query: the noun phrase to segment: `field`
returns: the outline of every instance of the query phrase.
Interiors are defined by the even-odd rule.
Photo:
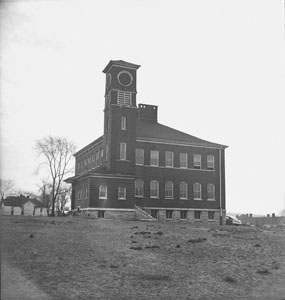
[[[199,224],[146,222],[140,221],[127,221],[71,217],[54,218],[34,217],[3,217],[1,219],[2,300],[49,299],[77,299],[218,299],[275,299],[280,300],[285,299],[285,228],[264,229],[252,227],[210,226]]]

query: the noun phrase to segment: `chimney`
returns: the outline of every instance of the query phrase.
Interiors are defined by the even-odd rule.
[[[138,118],[141,120],[146,120],[150,121],[157,122],[157,116],[158,106],[143,104],[139,104],[139,110]]]

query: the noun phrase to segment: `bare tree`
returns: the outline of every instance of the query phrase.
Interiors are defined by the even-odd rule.
[[[71,191],[72,189],[70,185],[68,185],[64,184],[61,188],[59,192],[58,196],[56,200],[57,211],[63,213],[64,207],[68,201],[69,200],[70,200],[71,195]]]
[[[52,184],[46,180],[42,180],[41,182],[42,183],[38,185],[39,190],[38,190],[40,194],[40,198],[44,205],[44,207],[49,208],[51,207],[51,196]]]
[[[10,194],[14,191],[14,182],[11,180],[4,179],[0,179],[0,193],[1,199]]]
[[[51,198],[52,210],[51,215],[54,216],[55,214],[55,202],[59,194],[61,189],[61,185],[64,177],[65,176],[73,171],[73,167],[71,165],[72,158],[76,148],[74,143],[65,138],[61,137],[56,137],[48,136],[36,142],[36,149],[40,156],[44,157],[44,161],[39,167],[44,166],[48,168],[50,176],[51,188]]]

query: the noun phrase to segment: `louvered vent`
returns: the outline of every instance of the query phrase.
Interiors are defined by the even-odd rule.
[[[131,93],[129,92],[118,91],[118,93],[117,104],[121,106],[130,106],[131,104]]]

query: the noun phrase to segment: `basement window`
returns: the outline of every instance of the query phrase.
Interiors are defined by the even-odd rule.
[[[172,219],[173,217],[173,210],[166,210],[166,219]]]
[[[201,211],[194,211],[194,219],[196,220],[200,220],[201,218]]]
[[[106,211],[100,210],[98,212],[98,218],[104,218],[105,212]]]
[[[180,212],[180,219],[187,219],[187,211],[185,210],[181,211]]]
[[[208,211],[208,219],[210,220],[214,220],[214,212],[212,211]]]

